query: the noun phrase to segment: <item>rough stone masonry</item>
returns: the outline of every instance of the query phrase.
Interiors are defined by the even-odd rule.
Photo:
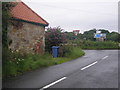
[[[45,43],[44,44],[45,38],[44,34],[45,32],[45,27],[43,26],[38,25],[25,22],[13,20],[11,25],[8,28],[8,41],[9,49],[12,49],[10,50],[24,53],[35,53],[37,48],[37,44],[39,43],[40,44],[39,47],[39,51],[40,53],[44,53]]]

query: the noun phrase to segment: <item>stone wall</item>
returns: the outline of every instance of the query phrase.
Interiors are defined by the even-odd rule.
[[[38,53],[44,53],[45,43],[45,39],[44,41],[45,37],[44,35],[45,33],[45,27],[43,26],[30,23],[19,21],[17,21],[13,20],[11,25],[8,28],[8,43],[9,47],[8,45],[9,49],[12,49],[10,50],[15,51],[23,53],[33,53],[37,52]]]

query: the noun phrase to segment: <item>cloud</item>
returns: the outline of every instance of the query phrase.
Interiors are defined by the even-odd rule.
[[[118,2],[120,0],[68,0],[70,1],[66,0],[23,0],[21,1],[32,2]]]
[[[112,31],[116,31],[118,30],[117,25],[118,15],[117,6],[117,0],[116,1],[116,2],[75,2],[74,0],[70,0],[70,2],[68,2],[65,0],[67,2],[51,2],[46,0],[46,2],[24,2],[47,21],[51,24],[49,26],[55,27],[53,26],[61,26],[61,28],[63,28],[68,31],[73,31],[71,30],[78,29],[82,31],[80,32],[83,32],[89,29],[96,28],[101,28],[108,29]],[[112,1],[114,0],[109,0]]]

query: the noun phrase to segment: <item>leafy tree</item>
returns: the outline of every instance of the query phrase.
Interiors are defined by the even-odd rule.
[[[46,46],[46,50],[50,52],[51,50],[52,45],[53,46],[57,46],[62,43],[66,42],[66,36],[64,32],[62,31],[64,30],[59,27],[50,28],[52,27],[48,28],[45,34],[46,40],[45,39]]]
[[[76,37],[72,32],[65,32],[67,35],[67,39],[70,40],[75,40],[77,38],[79,40],[88,40],[95,41],[96,39],[94,37],[94,33],[96,33],[96,29],[92,29],[88,31],[86,31],[82,34],[78,34]],[[97,30],[102,32],[100,33],[105,33],[106,35],[106,41],[111,41],[120,42],[120,34],[116,32],[111,32],[111,34],[108,30],[102,29]]]
[[[100,29],[98,30],[102,32],[100,33],[104,33],[108,34],[111,33],[107,30],[103,29]]]
[[[69,40],[74,40],[76,37],[73,32],[65,32],[66,36],[66,39]]]
[[[80,33],[77,35],[78,40],[79,39],[80,40],[84,39],[84,35]]]
[[[109,36],[108,35],[108,40],[118,42],[120,42],[120,34],[116,32],[111,32]]]
[[[85,37],[86,40],[90,40],[94,41],[94,34],[96,31],[96,29],[92,29],[94,30],[85,31],[83,34],[83,40]]]

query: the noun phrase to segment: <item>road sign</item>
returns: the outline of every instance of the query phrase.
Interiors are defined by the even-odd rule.
[[[101,35],[99,34],[95,34],[94,38],[100,38]]]

